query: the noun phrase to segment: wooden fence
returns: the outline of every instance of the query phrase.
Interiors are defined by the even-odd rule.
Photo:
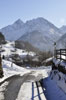
[[[60,59],[61,62],[61,60],[66,61],[66,49],[57,49],[59,50],[55,50],[55,57],[56,59]]]

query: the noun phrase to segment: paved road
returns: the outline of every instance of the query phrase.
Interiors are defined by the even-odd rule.
[[[6,80],[3,84],[2,84],[3,86],[2,87],[5,87],[3,91],[0,91],[0,93],[2,92],[3,96],[0,96],[0,100],[16,100],[17,97],[17,100],[25,100],[25,96],[27,96],[26,98],[28,98],[28,99],[26,99],[27,100],[29,99],[29,97],[31,98],[32,97],[32,94],[31,95],[29,94],[29,96],[28,96],[28,89],[30,89],[29,85],[31,86],[31,88],[32,88],[32,82],[39,81],[43,77],[43,75],[39,73],[37,74],[37,76],[34,75],[36,74],[36,71],[31,71],[31,72],[22,76],[16,75]],[[3,85],[6,81],[8,84],[7,85]],[[24,91],[24,88],[27,94],[24,93],[23,91]],[[21,95],[21,99],[20,99],[20,97],[18,96],[18,94]],[[22,94],[19,94],[20,90],[21,89],[21,92]],[[21,89],[21,86],[23,86],[22,89]],[[32,89],[29,92],[32,92]],[[28,88],[27,90],[25,89]],[[29,83],[31,83],[29,84]],[[25,88],[25,87],[27,87]],[[23,86],[24,85],[24,86]],[[29,88],[28,87],[29,87]],[[1,95],[1,94],[0,94]],[[4,96],[4,97],[3,97]],[[30,97],[31,96],[31,97]],[[37,100],[37,99],[36,100]]]

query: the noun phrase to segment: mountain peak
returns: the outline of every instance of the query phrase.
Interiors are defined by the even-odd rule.
[[[24,24],[22,20],[20,19],[19,19],[13,23],[12,27],[16,30],[17,30],[21,29]]]
[[[41,22],[48,21],[42,17],[37,17],[39,18],[35,18],[31,20],[26,21],[29,23],[30,22]]]
[[[15,21],[14,24],[24,24],[24,22],[20,19],[19,19]]]
[[[39,20],[44,21],[42,20],[48,21],[42,17],[38,17],[38,18],[35,19],[37,20]]]

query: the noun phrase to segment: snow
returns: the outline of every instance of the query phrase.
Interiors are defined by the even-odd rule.
[[[66,62],[62,61],[61,63],[60,61],[60,65],[66,68]]]
[[[21,87],[20,91],[16,100],[28,100],[26,99],[31,100],[39,100],[39,96],[40,96],[41,100],[66,100],[66,94],[62,91],[61,87],[60,89],[58,85],[55,81],[55,80],[51,80],[51,77],[48,77],[48,73],[47,75],[48,70],[46,69],[42,70],[44,71],[38,70],[37,71],[35,70],[36,69],[32,70],[37,72],[35,74],[35,72],[30,75],[35,75],[37,77],[41,72],[43,76],[43,90],[42,88],[39,83],[39,95],[38,93],[37,87],[36,86],[35,79],[34,81],[32,80],[31,82],[31,80],[24,83]],[[61,72],[60,74],[62,77],[63,80],[63,76]],[[38,78],[36,81],[39,81]],[[56,80],[58,79],[56,76]],[[64,85],[63,83],[62,86]],[[65,89],[66,91],[66,88]]]
[[[32,79],[26,80],[26,82],[24,82],[24,83],[21,87],[18,95],[16,100],[28,100],[26,99],[31,100],[39,100],[39,95],[40,93],[41,100],[46,100],[46,98],[43,93],[43,91],[41,87],[39,87],[39,91],[40,91],[38,95],[38,91],[36,85],[36,81],[38,81],[43,78],[46,78],[48,76],[48,72],[51,70],[47,68],[45,69],[40,69],[42,70],[38,69],[36,70],[35,68],[30,71],[32,71],[31,76],[34,76],[36,78]]]
[[[53,61],[56,67],[58,67],[58,65],[60,65],[65,68],[66,68],[66,62],[62,60],[61,61],[58,59],[54,58]]]
[[[26,73],[31,72],[26,69],[22,67],[18,66],[13,63],[9,61],[3,60],[2,63],[4,73],[4,77],[0,79],[0,83],[1,82],[8,78],[9,77],[13,76],[14,75],[19,75],[20,73],[21,76],[25,74]]]
[[[28,100],[26,99],[30,100],[34,100],[32,99],[37,100],[39,100],[39,96],[40,94],[40,96],[41,100],[48,100],[46,99],[55,100],[64,100],[66,99],[66,95],[65,95],[62,90],[64,87],[65,92],[66,90],[66,85],[64,83],[65,79],[66,79],[64,75],[60,72],[60,74],[57,70],[56,74],[57,72],[56,76],[53,71],[51,77],[48,77],[51,70],[51,69],[50,65],[49,67],[44,67],[46,68],[42,67],[37,69],[36,68],[32,69],[28,69],[28,70],[24,68],[18,66],[14,64],[13,65],[11,68],[11,62],[4,60],[3,59],[3,64],[4,76],[2,80],[0,78],[0,82],[5,79],[12,76],[13,75],[15,75],[20,74],[21,76],[25,74],[26,73],[31,72],[31,75],[36,77],[34,78],[36,79],[26,80],[23,84],[22,86],[21,84],[21,87],[17,96],[16,100]],[[0,94],[0,98],[4,99],[3,93],[2,91],[7,88],[6,87],[8,84],[8,82],[5,82],[4,84],[0,86],[0,92],[1,90]],[[43,90],[40,86],[40,85],[39,83],[39,95],[38,95],[38,92],[35,81],[39,81],[41,79],[43,78]],[[59,75],[61,76],[61,80],[59,81],[58,82],[59,76]],[[50,79],[53,77],[53,80]],[[61,88],[61,89],[59,88],[60,86]]]
[[[66,74],[62,74],[64,73],[58,71],[58,69],[56,70],[52,70],[50,76],[51,76],[51,80],[52,78],[56,83],[64,92],[65,94],[66,92]],[[56,67],[57,67],[59,63],[60,65],[61,66],[65,68],[66,68],[66,62],[55,59],[53,59],[53,61]]]
[[[46,62],[52,61],[53,57],[46,59]]]
[[[66,100],[66,75],[62,73],[57,70],[56,70],[51,71],[51,70],[51,66],[46,67],[44,66],[40,66],[40,68],[26,68],[28,69],[18,66],[10,61],[4,60],[2,60],[2,64],[4,73],[4,77],[2,78],[0,78],[0,82],[2,82],[6,79],[12,76],[17,75],[23,76],[24,74],[29,73],[31,74],[28,74],[36,78],[32,79],[34,78],[32,78],[28,80],[27,78],[26,81],[22,84],[18,94],[17,97],[17,99],[15,100],[33,100],[31,99],[35,100],[39,100],[39,96],[40,94],[41,100]],[[2,49],[6,50],[0,54],[3,56],[4,55],[8,56],[7,55],[9,56],[10,55],[15,52],[11,52],[15,50],[14,46],[14,42],[8,42],[7,44],[2,46]],[[16,52],[15,53],[20,55],[22,58],[22,56],[26,56],[27,54],[33,56],[36,54],[33,52],[28,52],[24,50],[16,49]],[[0,98],[3,98],[0,100],[4,99],[3,92],[5,89],[6,91],[6,87],[9,83],[7,81],[5,82],[0,87]],[[43,90],[42,87],[41,88],[39,84],[39,93],[38,95],[38,91],[36,85],[36,81],[42,80],[40,79],[43,79]],[[59,60],[53,59],[53,61],[55,64],[56,65],[58,65],[60,63]],[[61,62],[61,64],[66,66],[66,64],[63,62]],[[48,59],[46,60],[48,61],[52,60],[52,58]],[[50,70],[51,72],[50,74]]]
[[[66,100],[66,94],[60,89],[62,88],[59,88],[55,81],[50,79],[50,77],[47,78],[43,80],[44,84],[43,88],[44,86],[44,93],[47,99],[48,100]]]
[[[15,47],[15,42],[8,42],[7,44],[3,45],[2,46],[2,50],[4,50],[1,54],[1,56],[5,55],[3,56],[7,57],[13,54],[17,54],[21,57],[26,57],[28,55],[32,56],[32,57],[36,55],[36,53],[32,52],[30,52],[16,48]]]
[[[29,79],[29,76],[28,78],[29,80],[26,79],[26,80],[23,84],[20,89],[16,100],[28,100],[26,99],[31,100],[32,100],[32,87],[32,83],[34,83],[34,87],[33,88],[34,88],[34,92],[35,100],[39,100],[38,96],[38,92],[36,87],[35,89],[36,83],[35,85],[35,81],[38,81],[43,78],[48,76],[48,71],[49,71],[51,70],[47,68],[43,69],[38,69],[36,70],[35,68],[31,70],[30,69],[28,70],[24,68],[22,68],[14,64],[13,65],[11,68],[11,62],[3,60],[3,64],[4,76],[2,80],[0,78],[0,82],[1,82],[5,79],[12,76],[12,75],[16,75],[20,74],[21,76],[25,74],[26,73],[32,72],[31,73],[30,75],[35,77],[35,79]],[[0,86],[1,91],[2,90],[6,89],[6,86],[10,83],[6,82],[4,84]],[[4,95],[2,91],[0,93],[0,98],[4,99]],[[43,94],[41,94],[41,99],[42,97],[42,100],[47,100],[43,98],[45,98]],[[42,88],[39,88],[40,92],[41,93],[42,92]]]
[[[1,80],[0,78],[0,82],[8,77],[9,77],[16,74],[23,74],[29,71],[24,68],[19,66],[18,66],[13,63],[9,61],[3,60],[2,62],[4,74],[4,76]],[[17,54],[21,57],[26,57],[28,55],[32,56],[32,57],[36,55],[34,52],[29,52],[24,50],[18,49],[16,47],[16,52],[15,50],[14,46],[15,48],[15,44],[13,40],[13,42],[9,42],[8,40],[7,44],[2,45],[2,50],[3,50],[5,51],[1,52],[1,56],[3,56],[3,54],[6,58],[13,54]]]
[[[31,92],[32,88],[32,84],[30,83],[25,83],[22,85],[17,98],[16,100],[32,100],[30,99],[32,95],[31,96],[32,90]],[[29,90],[28,88],[29,85]],[[25,91],[24,92],[24,90],[25,90]]]
[[[58,66],[59,63],[60,65],[60,60],[58,60],[54,58],[53,61],[56,67],[57,66]]]
[[[66,75],[61,72],[60,72],[57,70],[53,70],[51,74],[51,79],[53,79],[60,88],[66,93],[66,81],[65,83],[66,79]]]
[[[3,92],[6,88],[6,87],[8,84],[8,82],[6,82],[2,84],[0,88],[0,100],[5,100],[4,99]],[[2,98],[3,99],[1,99],[1,98]]]

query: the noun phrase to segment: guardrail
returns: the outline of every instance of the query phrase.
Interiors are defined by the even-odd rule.
[[[66,61],[66,49],[57,49],[59,50],[55,50],[55,57],[56,59],[60,59],[61,62],[61,60]]]

